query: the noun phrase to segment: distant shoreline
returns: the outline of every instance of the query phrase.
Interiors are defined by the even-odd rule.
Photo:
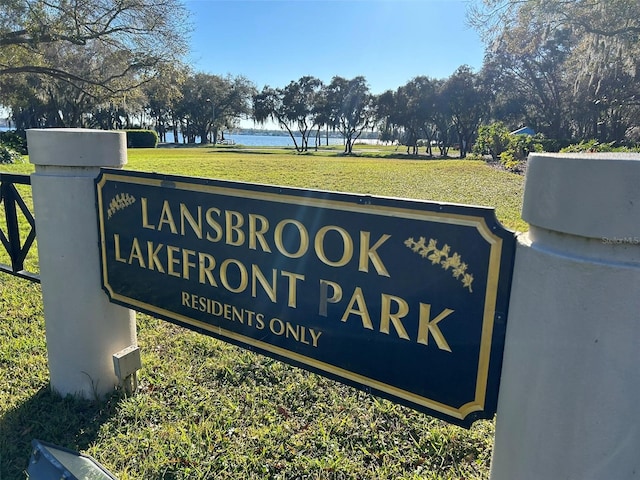
[[[290,137],[289,133],[284,130],[264,129],[242,128],[238,128],[223,132],[226,134],[235,135],[256,135]],[[328,132],[320,130],[320,138],[342,138],[342,134],[337,131],[330,131]],[[378,132],[374,131],[374,132],[367,131],[362,133],[359,138],[362,140],[378,140]],[[14,130],[15,129],[4,124],[0,124],[0,131]],[[316,137],[316,131],[315,130],[308,136],[311,140]],[[298,131],[294,132],[297,139],[300,136]]]
[[[289,133],[284,130],[278,129],[265,129],[243,128],[238,128],[224,132],[234,135],[255,135],[278,136],[290,137]],[[320,137],[325,139],[326,135],[330,138],[343,138],[342,134],[338,131],[328,131],[328,136],[326,130],[320,130]],[[379,132],[375,131],[372,132],[368,131],[362,133],[359,138],[364,139],[378,139]],[[317,130],[313,130],[309,136],[310,139],[315,138]],[[294,135],[299,138],[300,134],[298,131],[294,131]]]

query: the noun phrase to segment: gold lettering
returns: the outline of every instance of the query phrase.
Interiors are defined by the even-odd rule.
[[[196,264],[189,261],[190,256],[195,256],[196,252],[188,249],[182,249],[182,263],[183,267],[182,272],[182,276],[184,279],[189,280],[190,276],[189,268],[191,267],[195,268]]]
[[[341,267],[346,265],[351,259],[353,255],[353,240],[347,231],[339,227],[331,225],[328,225],[321,228],[316,234],[314,244],[316,254],[323,263],[332,267]],[[338,232],[342,238],[343,248],[342,257],[336,261],[332,261],[327,258],[324,249],[324,239],[327,232],[332,230]]]
[[[305,277],[304,275],[294,273],[285,271],[281,271],[281,275],[289,279],[288,286],[288,306],[293,308],[297,308],[297,280],[304,281]]]
[[[299,342],[304,344],[309,345],[309,341],[307,339],[307,333],[306,335],[307,330],[306,327],[302,326],[299,327],[300,333],[300,338]]]
[[[360,287],[356,287],[349,303],[341,319],[345,323],[350,314],[360,315],[361,319],[364,328],[374,330],[366,304],[363,293]],[[352,308],[357,304],[357,309]]]
[[[263,235],[269,230],[269,222],[267,218],[261,215],[253,214],[248,214],[249,232],[249,240],[248,244],[250,249],[255,250],[257,249],[257,243],[260,244],[262,251],[272,253]],[[261,224],[260,228],[257,228],[257,220]]]
[[[437,317],[430,321],[430,316],[431,304],[426,304],[420,303],[419,325],[417,343],[428,345],[428,336],[430,332],[433,336],[439,349],[451,352],[451,349],[443,334],[437,324],[449,315],[454,312],[454,310],[448,309],[444,309]]]
[[[274,233],[274,240],[278,251],[288,258],[300,258],[307,252],[309,245],[309,235],[304,225],[299,221],[291,219],[284,219],[277,224]],[[299,243],[298,250],[294,252],[287,251],[283,239],[283,232],[286,225],[290,224],[295,226],[298,231],[299,237]]]
[[[342,289],[339,284],[327,280],[321,279],[320,282],[320,292],[319,315],[327,317],[327,303],[338,303],[342,298]],[[328,290],[330,286],[332,289],[332,293],[330,297],[328,294]]]
[[[179,247],[171,246],[167,246],[168,274],[176,277],[180,278],[180,273],[174,270],[174,264],[180,265],[180,258],[174,258],[174,254],[180,251]]]
[[[370,232],[360,231],[360,246],[359,267],[359,271],[364,272],[369,272],[369,259],[379,275],[388,277],[390,276],[385,266],[377,252],[377,249],[387,240],[392,236],[384,233],[377,242],[371,247],[369,246],[370,240]]]
[[[217,301],[214,301],[212,307],[213,305],[213,309],[209,312],[215,316],[221,316],[223,312],[223,304]]]
[[[161,273],[165,273],[163,266],[158,256],[160,251],[164,245],[159,243],[154,250],[153,242],[147,240],[147,261],[149,270],[156,270]]]
[[[289,322],[286,322],[286,329],[285,334],[286,338],[292,337],[295,341],[300,341],[300,326],[298,325],[294,325]]]
[[[202,231],[202,207],[197,205],[197,220],[194,218],[187,208],[185,204],[180,203],[180,219],[181,229],[180,231],[182,236],[185,236],[185,220],[190,226],[193,232],[196,234],[197,238],[201,239],[203,238]]]
[[[206,235],[206,239],[211,242],[217,242],[221,240],[223,233],[221,225],[213,219],[213,212],[220,216],[221,211],[217,208],[212,207],[207,210],[205,214],[206,222],[215,232],[215,236],[211,236],[208,231]]]
[[[161,231],[164,224],[168,225],[172,233],[177,234],[178,232],[174,221],[169,202],[166,199],[163,203],[163,205],[160,220],[158,224],[158,231]]]
[[[114,234],[114,238],[115,256],[115,260],[123,263],[127,263],[127,260],[121,257],[120,246],[120,238],[119,234]]]
[[[226,237],[225,241],[227,245],[240,246],[244,244],[245,239],[245,235],[243,231],[240,227],[242,227],[244,223],[244,217],[240,212],[228,210],[225,213]],[[234,231],[237,237],[234,240]]]
[[[401,298],[383,293],[381,300],[381,315],[380,332],[389,334],[389,321],[391,321],[399,337],[408,340],[410,340],[409,336],[406,331],[402,322],[401,318],[405,317],[409,312],[409,306],[405,300]],[[395,313],[391,313],[391,305],[392,301],[398,305],[398,309]]]
[[[206,253],[198,252],[199,274],[199,283],[205,284],[205,279],[211,285],[216,287],[218,286],[215,280],[211,271],[215,268],[216,263],[215,258],[211,255]]]
[[[239,309],[233,305],[232,310],[232,320],[234,321],[238,321],[243,324],[244,324],[244,309]]]
[[[148,222],[148,209],[147,202],[148,202],[147,198],[143,197],[141,199],[142,220],[142,224],[143,228],[152,229],[150,230],[155,230],[155,227]]]
[[[256,298],[257,294],[257,283],[260,283],[264,291],[274,304],[276,301],[276,288],[277,270],[272,268],[272,274],[271,285],[267,280],[260,269],[257,265],[252,265],[252,297]]]
[[[199,297],[199,311],[204,312],[206,312],[208,308],[208,299],[204,297]]]
[[[137,259],[139,264],[140,268],[146,268],[144,260],[140,246],[137,238],[134,237],[132,244],[130,255],[128,259],[128,264],[132,264],[133,259]]]
[[[247,271],[245,267],[240,261],[233,259],[227,259],[222,262],[220,269],[220,279],[222,283],[226,289],[233,293],[240,293],[244,291],[247,287],[248,283],[248,275]],[[240,280],[237,287],[232,287],[229,283],[229,279],[227,274],[228,268],[230,264],[236,265],[240,274]]]
[[[181,291],[182,301],[182,306],[186,306],[189,307],[189,298],[190,296],[188,292]]]
[[[272,333],[276,335],[280,335],[284,334],[285,326],[283,321],[277,318],[272,318],[269,323],[269,327]],[[280,328],[276,331],[274,327],[274,326],[277,322]]]
[[[317,333],[314,329],[309,329],[312,339],[312,343],[313,347],[317,347],[318,345],[318,340],[322,334],[322,331],[318,331]]]

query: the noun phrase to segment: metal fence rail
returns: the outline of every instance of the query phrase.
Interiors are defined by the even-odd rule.
[[[31,185],[30,176],[17,174],[0,173],[0,205],[4,205],[7,233],[0,228],[0,240],[11,261],[11,265],[0,263],[0,271],[4,272],[39,283],[40,279],[38,275],[24,270],[24,261],[36,237],[34,217],[21,196],[15,185]],[[30,230],[24,242],[21,241],[18,219],[18,208],[30,226]]]

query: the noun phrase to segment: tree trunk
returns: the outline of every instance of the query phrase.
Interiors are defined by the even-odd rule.
[[[352,138],[351,136],[347,136],[346,138],[345,147],[345,153],[349,155],[353,154],[352,153],[353,144],[352,142]]]

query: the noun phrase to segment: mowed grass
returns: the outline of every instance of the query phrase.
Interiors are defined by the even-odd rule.
[[[495,207],[497,216],[507,228],[523,231],[528,227],[520,218],[524,177],[490,168],[485,162],[453,159],[440,160],[416,159],[397,152],[395,147],[375,146],[358,150],[359,156],[343,156],[335,148],[305,155],[297,155],[288,149],[193,148],[130,150],[128,169],[187,175],[316,189],[488,206]]]
[[[30,453],[30,441],[37,438],[89,454],[121,479],[247,479],[488,479],[494,422],[480,420],[468,431],[322,377],[138,313],[138,337],[143,363],[137,395],[126,398],[116,391],[111,397],[94,401],[60,398],[49,391],[43,311],[39,285],[0,273],[0,479],[23,479]],[[406,159],[392,149],[364,149],[358,157],[343,157],[334,149],[302,156],[281,148],[259,151],[212,147],[129,151],[129,169],[429,200],[496,206],[498,218],[510,229],[525,230],[527,226],[519,218],[524,178],[497,170],[477,161]],[[0,171],[29,173],[31,165],[2,166]],[[32,252],[27,263],[37,269],[37,260]]]

